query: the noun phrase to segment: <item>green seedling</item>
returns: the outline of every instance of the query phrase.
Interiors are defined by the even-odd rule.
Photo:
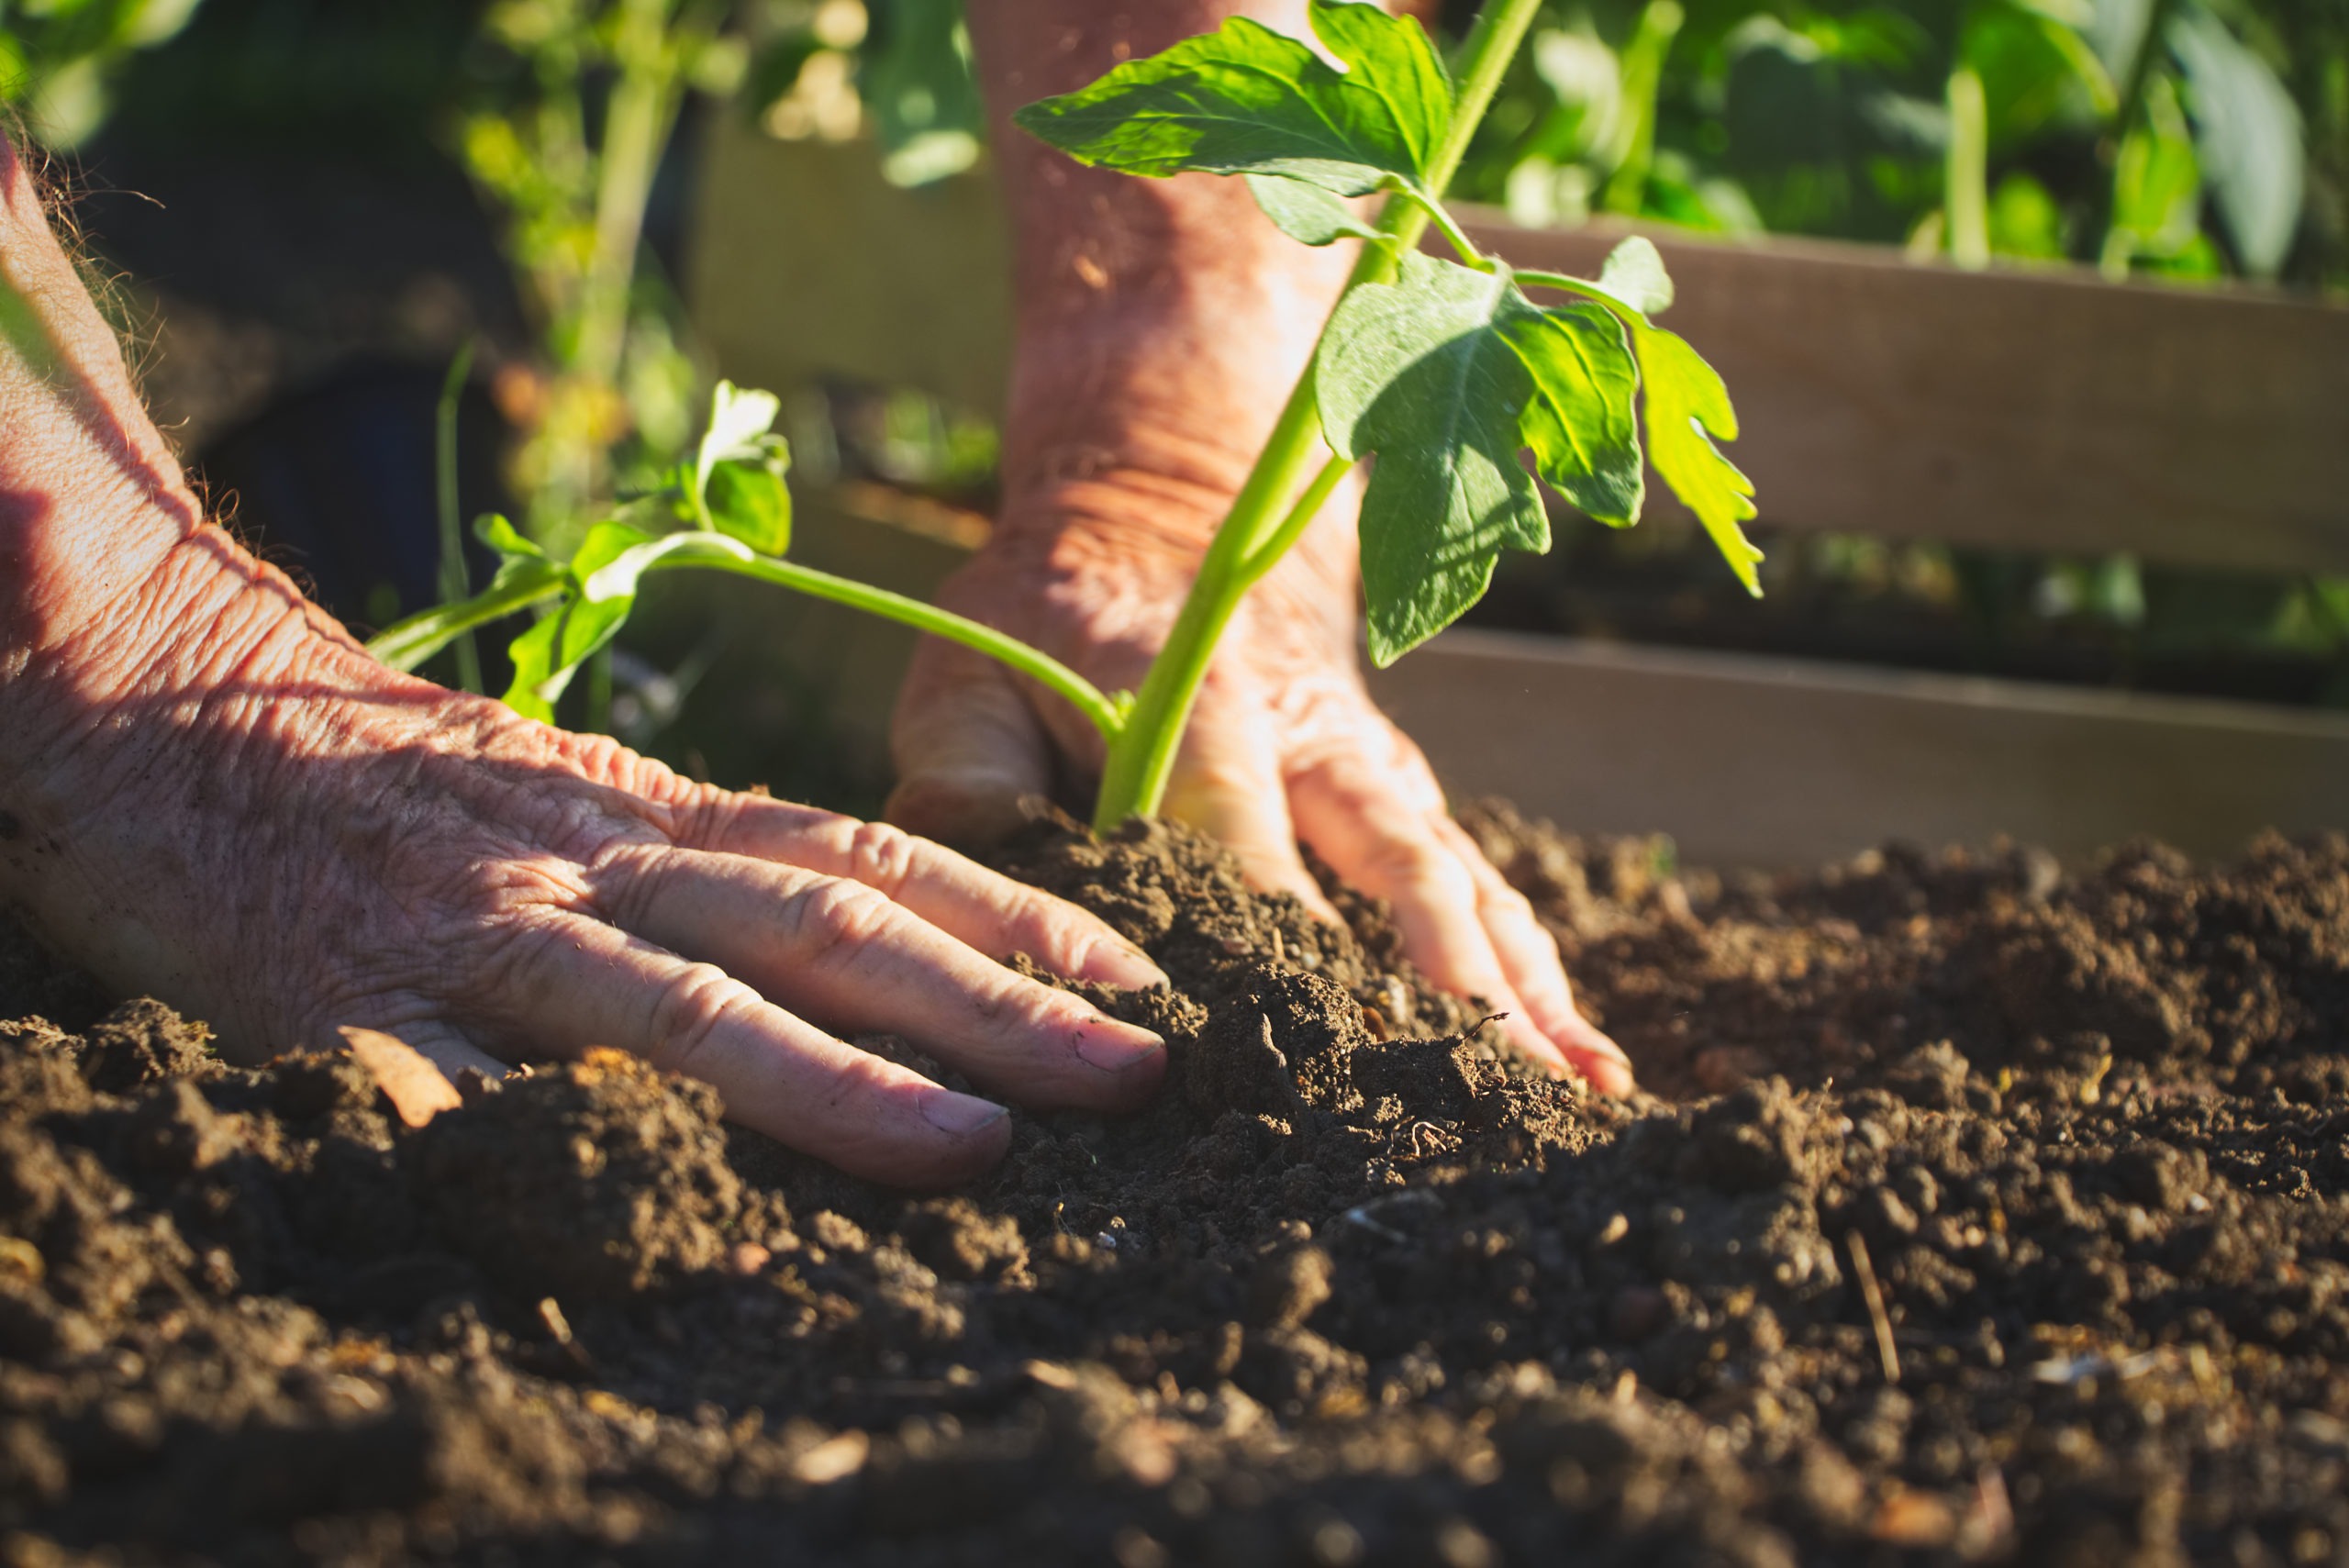
[[[1149,178],[1197,172],[1244,178],[1260,207],[1288,235],[1309,246],[1358,238],[1363,250],[1317,350],[1205,556],[1192,589],[1138,694],[1106,695],[1066,666],[990,628],[918,602],[787,562],[789,505],[773,396],[720,385],[697,459],[627,516],[596,525],[569,562],[556,562],[495,518],[484,534],[506,562],[487,592],[397,625],[371,646],[385,661],[408,668],[467,628],[532,606],[547,612],[514,645],[514,706],[544,717],[573,671],[619,628],[644,573],[692,566],[757,577],[900,620],[997,657],[1074,705],[1102,734],[1108,754],[1094,821],[1103,831],[1160,806],[1183,732],[1215,647],[1241,598],[1296,543],[1353,464],[1374,458],[1359,525],[1370,653],[1382,667],[1454,621],[1486,592],[1501,550],[1547,550],[1550,531],[1535,475],[1598,520],[1621,528],[1640,517],[1650,466],[1697,516],[1750,592],[1761,556],[1739,525],[1754,515],[1751,484],[1714,445],[1737,434],[1723,383],[1685,340],[1653,323],[1673,296],[1660,256],[1645,239],[1626,239],[1594,280],[1515,269],[1481,251],[1440,200],[1540,0],[1488,0],[1451,70],[1416,23],[1349,0],[1313,0],[1310,19],[1323,50],[1243,19],[1114,70],[1084,90],[1029,106],[1017,123],[1081,162]],[[1458,260],[1422,255],[1417,242],[1433,223]],[[1364,220],[1349,198],[1386,195],[1375,220]]]

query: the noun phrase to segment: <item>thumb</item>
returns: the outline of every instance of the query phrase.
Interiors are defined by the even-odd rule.
[[[991,659],[952,644],[927,638],[918,646],[893,715],[890,744],[899,780],[884,808],[887,820],[920,836],[960,846],[984,846],[1008,835],[1023,823],[1022,798],[1052,793],[1052,765],[1049,742],[1032,708],[1009,673]]]

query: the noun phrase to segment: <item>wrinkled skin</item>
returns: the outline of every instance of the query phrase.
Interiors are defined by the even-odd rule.
[[[1123,1109],[1144,1100],[1163,1075],[1163,1043],[994,962],[1019,950],[1065,973],[1135,986],[1163,982],[1151,961],[1091,917],[891,828],[691,784],[603,739],[571,735],[382,668],[288,584],[210,524],[130,389],[118,350],[47,227],[27,169],[0,143],[0,893],[63,951],[125,992],[150,992],[215,1023],[245,1053],[330,1044],[337,1025],[386,1029],[452,1069],[505,1055],[618,1045],[716,1084],[733,1117],[861,1174],[908,1184],[959,1180],[999,1158],[1010,1131],[1004,1110],[851,1047],[829,1030],[898,1032],[985,1084],[1032,1104]]]
[[[1350,246],[1313,251],[1284,238],[1257,213],[1241,183],[1199,176],[1144,181],[1081,169],[1009,126],[1010,110],[1241,13],[1302,35],[1304,0],[1178,0],[1128,16],[1091,0],[973,0],[970,17],[1018,237],[1018,347],[1005,439],[1006,508],[993,539],[942,593],[943,603],[1043,648],[1108,690],[1135,688],[1175,615],[1207,543],[1305,362],[1352,261]],[[1576,1013],[1553,940],[1455,823],[1422,753],[1372,705],[1358,672],[1354,489],[1346,489],[1240,610],[1209,671],[1165,806],[1230,844],[1256,881],[1329,910],[1297,847],[1300,838],[1352,884],[1391,902],[1413,959],[1440,983],[1510,1014],[1504,1028],[1529,1056],[1620,1093],[1632,1081],[1620,1050]],[[980,656],[933,641],[919,651],[893,729],[902,782],[888,808],[891,818],[953,841],[983,840],[1015,819],[1020,795],[1051,792],[1065,770],[1090,781],[1099,765],[1100,740],[1073,709]]]

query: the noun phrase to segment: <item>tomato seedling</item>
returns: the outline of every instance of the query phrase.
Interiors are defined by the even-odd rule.
[[[1352,0],[1312,0],[1310,23],[1334,65],[1307,44],[1241,17],[1019,112],[1018,125],[1084,163],[1149,178],[1198,172],[1244,177],[1259,206],[1288,235],[1310,246],[1360,239],[1362,253],[1306,370],[1205,555],[1197,579],[1138,694],[1106,695],[1059,662],[963,617],[787,562],[789,504],[773,395],[720,385],[698,456],[635,516],[597,524],[569,563],[553,562],[496,518],[484,527],[506,563],[486,593],[405,621],[370,645],[386,661],[409,668],[465,628],[536,604],[553,607],[514,644],[514,706],[544,717],[573,672],[619,628],[645,572],[688,566],[735,572],[882,614],[999,657],[1075,706],[1102,733],[1108,753],[1094,823],[1101,830],[1160,807],[1180,740],[1215,647],[1242,596],[1296,542],[1355,462],[1374,458],[1359,531],[1369,650],[1382,667],[1454,621],[1486,592],[1501,549],[1548,550],[1550,533],[1535,475],[1593,517],[1620,528],[1639,518],[1649,465],[1695,513],[1750,592],[1761,556],[1739,525],[1754,515],[1752,486],[1713,443],[1737,434],[1723,383],[1683,339],[1653,324],[1673,295],[1655,247],[1637,237],[1618,246],[1596,280],[1515,269],[1480,250],[1440,200],[1540,0],[1488,0],[1462,49],[1455,79],[1418,24]],[[1417,241],[1432,222],[1459,259],[1422,255]],[[1386,196],[1375,222],[1359,216],[1348,198]],[[656,531],[641,513],[666,506],[668,531]],[[1569,298],[1540,304],[1527,290]]]

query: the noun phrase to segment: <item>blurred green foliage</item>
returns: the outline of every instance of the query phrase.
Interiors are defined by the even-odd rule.
[[[199,0],[0,0],[0,105],[16,108],[42,140],[52,147],[70,148],[83,139],[104,121],[111,106],[114,78],[122,61],[135,51],[160,44],[182,31]]]

